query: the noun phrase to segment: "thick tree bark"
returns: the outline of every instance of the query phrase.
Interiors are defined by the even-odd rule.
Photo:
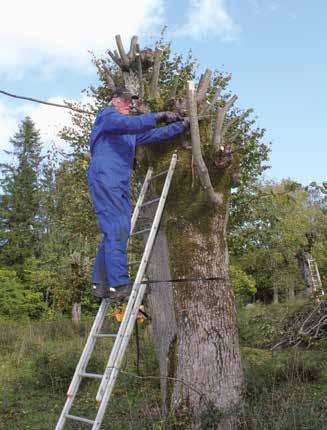
[[[194,221],[182,226],[178,220],[169,224],[169,246],[173,277],[217,277],[217,280],[179,283],[174,285],[175,308],[177,323],[176,336],[172,339],[168,356],[169,379],[167,388],[166,405],[168,410],[179,415],[187,404],[187,410],[195,413],[187,428],[198,428],[200,414],[205,414],[214,408],[220,414],[238,406],[241,400],[243,379],[236,321],[235,303],[230,281],[228,252],[226,238],[227,211],[225,202],[224,208],[218,211],[206,211],[194,217]],[[226,419],[218,428],[233,428],[233,420]]]
[[[150,312],[152,319],[152,327],[153,339],[160,370],[160,375],[161,399],[162,403],[161,408],[164,415],[167,413],[166,405],[167,389],[168,363],[167,359],[170,345],[176,335],[176,321],[174,309],[173,293],[172,284],[168,282],[149,284],[149,298]],[[171,279],[168,245],[166,236],[163,228],[160,228],[156,240],[151,256],[147,272],[150,279],[165,280]]]

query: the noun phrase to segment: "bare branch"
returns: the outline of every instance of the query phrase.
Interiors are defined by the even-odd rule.
[[[171,100],[175,98],[176,96],[179,80],[179,73],[177,72],[175,72],[175,74],[172,88],[169,95],[169,99]]]
[[[126,66],[124,67],[129,68],[129,59],[124,49],[120,35],[116,35],[115,37],[117,46],[121,59],[123,66]]]
[[[137,51],[138,38],[135,34],[131,39],[130,48],[130,50],[127,55],[131,63],[133,61]]]
[[[221,195],[215,192],[211,183],[210,177],[206,166],[202,156],[201,150],[201,146],[199,129],[197,115],[197,109],[196,102],[195,89],[193,81],[188,81],[186,91],[187,95],[188,107],[190,122],[191,129],[192,151],[194,160],[196,164],[201,184],[205,190],[210,200],[213,204],[218,205],[222,203],[222,199]]]
[[[215,124],[213,135],[213,144],[217,149],[221,146],[223,138],[222,127],[223,129],[223,124],[226,112],[224,108],[218,107]]]
[[[108,50],[108,53],[112,59],[119,67],[120,69],[122,66],[122,64],[119,58],[116,54],[116,53],[111,52],[113,51]]]
[[[158,94],[158,85],[160,68],[163,51],[160,47],[156,48],[154,61],[152,78],[150,88],[150,98],[156,98]]]
[[[224,107],[218,107],[216,118],[215,126],[213,136],[213,145],[218,149],[221,145],[223,141],[224,135],[224,131],[223,127],[225,116],[227,112],[232,106],[234,104],[238,97],[234,95],[227,101]]]
[[[238,96],[237,95],[233,95],[226,103],[225,107],[224,108],[226,111],[227,112],[232,106],[238,98]]]
[[[205,97],[209,86],[210,80],[212,73],[210,69],[206,69],[205,73],[202,75],[198,86],[197,93],[197,102],[199,102],[203,101]]]
[[[217,86],[213,97],[211,102],[210,102],[207,100],[206,104],[201,111],[202,115],[207,115],[211,109],[212,110],[215,106],[218,99],[219,99],[222,88],[218,86]]]
[[[111,90],[115,90],[116,86],[112,75],[109,69],[105,66],[102,67],[103,75],[103,76],[108,86]]]
[[[136,58],[138,75],[139,83],[139,96],[142,100],[144,96],[144,86],[143,79],[142,64],[141,60],[140,49],[139,44],[136,44],[135,47],[135,54]]]

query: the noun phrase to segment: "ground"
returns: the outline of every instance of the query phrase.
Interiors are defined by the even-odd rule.
[[[245,401],[238,415],[239,429],[258,430],[302,430],[321,430],[327,427],[327,341],[320,341],[310,347],[289,348],[271,351],[271,347],[278,339],[284,325],[303,308],[303,301],[291,304],[263,306],[255,305],[253,309],[239,309],[239,324],[242,354],[246,378]],[[65,394],[81,350],[85,342],[91,319],[86,319],[80,330],[76,331],[68,319],[60,318],[54,320],[30,323],[0,322],[0,430],[53,430],[65,400]],[[188,429],[187,417],[177,422],[174,417],[164,420],[160,413],[160,402],[159,379],[146,377],[159,374],[152,345],[149,327],[143,324],[140,328],[141,344],[141,379],[136,377],[135,339],[131,341],[124,365],[103,425],[103,430],[132,430]],[[73,412],[91,418],[95,415],[95,398],[96,383],[88,382],[81,386],[81,395]],[[99,342],[89,369],[99,373],[108,356],[111,339],[104,339]],[[213,429],[220,415],[213,408],[202,415],[202,429]],[[117,322],[110,320],[108,329],[115,331]],[[80,425],[67,425],[67,429],[88,428]]]

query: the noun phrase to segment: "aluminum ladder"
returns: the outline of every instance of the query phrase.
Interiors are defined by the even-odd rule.
[[[319,271],[316,260],[311,256],[307,258],[307,261],[309,269],[313,293],[318,293],[324,296],[324,292],[322,288],[322,284]]]
[[[131,222],[131,236],[149,232],[149,234],[133,286],[119,330],[117,334],[106,334],[100,332],[102,328],[110,303],[110,299],[103,299],[96,316],[67,393],[67,399],[57,424],[54,430],[62,430],[67,420],[71,420],[81,422],[89,425],[92,430],[99,430],[118,375],[127,346],[135,324],[138,313],[146,288],[146,284],[142,282],[151,253],[172,179],[177,160],[177,154],[173,154],[170,164],[169,169],[154,175],[151,166],[148,170],[139,196],[134,210]],[[96,417],[94,420],[69,414],[83,377],[102,380],[96,397],[96,401],[99,405]],[[86,369],[97,340],[104,337],[115,337],[115,341],[111,351],[109,359],[103,375],[88,373]],[[134,232],[141,208],[159,202],[154,217],[151,228]],[[166,176],[160,198],[153,199],[145,202],[144,201],[150,182],[154,179],[165,174]]]

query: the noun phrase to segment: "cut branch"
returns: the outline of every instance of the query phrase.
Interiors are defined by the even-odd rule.
[[[173,81],[173,85],[171,91],[169,95],[169,99],[172,100],[176,97],[177,91],[179,80],[179,73],[177,72],[175,72],[174,80]]]
[[[209,86],[210,80],[212,73],[210,69],[206,69],[205,73],[201,77],[197,91],[197,101],[198,103],[203,101],[205,97]]]
[[[152,77],[150,88],[150,98],[156,98],[158,94],[158,86],[159,76],[161,61],[163,50],[160,48],[156,48],[154,61]]]
[[[139,84],[139,96],[142,100],[144,96],[144,88],[143,77],[142,64],[141,60],[140,49],[139,44],[136,44],[135,49],[136,54],[135,52],[137,67],[138,76]]]
[[[104,65],[102,69],[103,71],[103,76],[108,86],[111,90],[115,90],[116,86],[112,75],[108,68],[105,66]]]
[[[130,61],[130,64],[134,59],[136,54],[137,50],[138,38],[135,34],[131,39],[130,50],[128,54],[127,55]]]
[[[200,180],[201,184],[205,190],[208,196],[211,203],[218,205],[222,203],[222,199],[221,195],[215,192],[211,183],[210,177],[205,163],[202,156],[201,149],[201,145],[198,121],[197,114],[197,107],[196,102],[195,89],[193,81],[188,81],[186,90],[187,94],[188,107],[190,122],[191,131],[192,151],[194,159],[196,165]]]
[[[213,145],[218,149],[222,144],[224,136],[225,131],[223,127],[225,116],[228,111],[232,106],[234,104],[238,97],[234,95],[227,101],[224,107],[218,107],[217,112],[215,126],[213,136]]]
[[[108,50],[108,53],[109,55],[115,63],[116,64],[117,64],[120,69],[122,66],[122,64],[119,58],[116,54],[116,53],[111,52],[113,51]]]
[[[120,35],[116,35],[115,37],[117,46],[121,59],[123,66],[128,69],[129,67],[129,59],[124,49]]]

